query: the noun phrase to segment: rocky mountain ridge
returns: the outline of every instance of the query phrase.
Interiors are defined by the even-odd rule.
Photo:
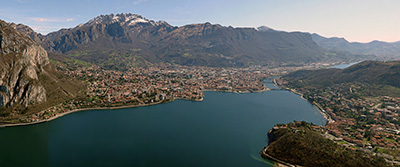
[[[133,14],[129,13],[121,14],[117,14],[116,15],[112,14],[108,15],[101,15],[94,18],[90,20],[86,23],[84,24],[78,25],[78,27],[91,25],[100,24],[111,24],[117,22],[118,22],[125,25],[132,26],[133,26],[138,23],[145,23],[150,24],[154,26],[158,26],[163,24],[168,25],[170,25],[168,23],[164,21],[160,21],[156,22],[154,20],[150,20],[138,14]]]
[[[0,96],[0,107],[11,106],[18,104],[24,106],[40,103],[46,101],[46,89],[39,83],[38,74],[44,72],[44,67],[49,64],[47,53],[41,46],[31,39],[21,34],[11,26],[4,21],[0,20]]]
[[[201,24],[192,24],[179,27],[172,26],[164,21],[155,21],[147,19],[138,14],[117,14],[101,15],[85,23],[72,28],[60,30],[49,34],[40,39],[31,34],[47,51],[60,53],[88,62],[100,65],[107,68],[116,68],[138,66],[161,63],[188,65],[231,67],[237,67],[254,65],[300,64],[313,62],[345,61],[356,58],[334,54],[327,54],[326,50],[317,45],[312,39],[310,34],[298,32],[288,32],[276,31],[267,27],[253,28],[236,28],[207,23]]]

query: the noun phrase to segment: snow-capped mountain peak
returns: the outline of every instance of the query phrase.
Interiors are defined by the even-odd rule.
[[[138,14],[124,13],[119,13],[121,14],[116,14],[102,15],[95,17],[96,18],[90,20],[86,25],[101,24],[111,24],[117,22],[121,24],[122,25],[133,26],[139,23],[146,23],[157,26],[163,24],[169,24],[164,21],[160,21],[156,22],[152,20],[150,20]]]
[[[266,31],[272,32],[273,31],[277,31],[269,27],[265,26],[261,26],[254,29],[258,30],[256,31],[268,32]]]

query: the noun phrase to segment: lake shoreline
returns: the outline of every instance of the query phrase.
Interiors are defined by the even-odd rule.
[[[129,108],[134,108],[139,107],[150,106],[159,104],[172,102],[176,100],[188,100],[196,102],[200,102],[204,100],[204,97],[203,97],[199,99],[191,99],[179,98],[175,98],[170,101],[161,101],[153,103],[143,104],[129,105],[123,106],[125,105],[113,107],[104,107],[86,108],[74,109],[70,111],[65,112],[45,120],[40,120],[40,121],[24,123],[8,124],[0,124],[0,128],[23,126],[33,125],[48,122],[72,113],[83,111],[94,110],[111,110]],[[201,91],[207,91],[213,92],[232,93],[238,94],[255,93],[259,93],[263,92],[270,91],[270,88],[265,87],[264,89],[256,91],[236,91],[226,90],[228,91],[213,89],[205,89]],[[305,100],[302,94],[283,87],[283,88],[292,92],[293,93],[300,95],[301,98]],[[325,119],[329,121],[328,116],[324,113],[323,113],[318,105],[316,105],[321,113],[322,113]],[[275,86],[279,87],[275,81],[275,79],[271,80]]]
[[[204,93],[204,100],[200,102],[176,99],[174,102],[137,108],[131,108],[116,110],[101,110],[95,111],[91,110],[69,115],[55,119],[51,122],[30,126],[22,126],[11,128],[0,128],[0,133],[8,138],[2,138],[3,157],[10,157],[4,165],[10,166],[17,161],[26,164],[33,164],[29,160],[34,158],[38,160],[36,166],[45,166],[49,159],[56,164],[68,164],[72,158],[77,157],[75,162],[83,164],[96,165],[92,162],[94,157],[114,157],[116,161],[129,165],[144,164],[150,160],[159,164],[166,162],[173,166],[189,166],[200,167],[204,165],[213,166],[256,166],[273,167],[275,163],[260,156],[260,151],[266,144],[266,130],[281,122],[289,122],[293,120],[304,120],[321,124],[322,115],[318,113],[317,109],[289,91],[277,91],[242,94],[210,91]],[[55,108],[57,115],[73,109],[69,102]],[[52,112],[43,114],[37,114],[38,118],[50,118]],[[193,153],[193,143],[199,146],[199,150]],[[25,156],[17,156],[21,154],[19,150],[30,153]],[[274,88],[272,84],[266,84],[267,87]],[[108,109],[109,104],[101,104]],[[168,101],[172,101],[172,97],[168,96]],[[232,158],[236,161],[226,161]],[[170,150],[175,150],[173,155]],[[156,164],[148,166],[160,166]],[[200,164],[199,159],[203,160]]]
[[[269,88],[265,87],[264,89],[255,91],[238,91],[226,90],[210,89],[204,89],[201,91],[205,92],[203,91],[208,91],[212,92],[210,91],[216,92],[231,93],[241,94],[248,93],[256,93],[265,92],[270,90]]]
[[[293,93],[298,95],[304,100],[311,104],[316,106],[318,109],[318,110],[328,122],[328,123],[332,123],[335,122],[329,115],[321,106],[321,105],[315,102],[311,103],[306,99],[302,93],[296,91],[296,90],[285,87],[280,86],[277,84],[275,79],[273,79],[273,83],[276,87],[280,87]]]
[[[128,108],[132,108],[148,106],[160,104],[164,103],[168,103],[165,101],[159,101],[159,102],[144,104],[120,106],[112,107],[102,107],[90,108],[86,108],[74,109],[60,114],[52,117],[48,119],[34,122],[25,123],[9,124],[4,124],[0,125],[0,128],[11,127],[21,126],[25,126],[43,123],[45,122],[49,122],[56,119],[72,113],[83,111],[94,110],[111,110]],[[176,99],[172,100],[167,102],[172,102]],[[186,100],[188,99],[184,99],[182,100]]]
[[[272,160],[275,164],[276,163],[277,166],[282,167],[296,167],[296,165],[291,164],[287,162],[283,161],[271,156],[272,155],[267,154],[266,152],[268,148],[268,146],[266,146],[260,153],[261,157],[265,158],[266,159]]]
[[[72,113],[83,111],[94,110],[112,110],[128,108],[132,108],[149,106],[172,102],[176,100],[188,100],[196,102],[200,102],[204,100],[204,96],[199,99],[191,99],[179,98],[175,98],[170,101],[162,101],[151,103],[145,104],[125,105],[127,106],[121,105],[123,106],[109,107],[104,107],[84,108],[74,109],[60,114],[47,119],[34,122],[23,123],[9,124],[0,124],[0,128],[12,127],[23,126],[33,125],[48,122]],[[205,91],[221,92],[226,93],[257,93],[262,92],[269,91],[269,88],[265,88],[265,89],[258,91],[234,92],[236,91],[222,91],[215,89],[206,89],[202,91]]]

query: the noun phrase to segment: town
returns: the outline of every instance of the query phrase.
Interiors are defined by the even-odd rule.
[[[82,81],[87,84],[86,97],[77,99],[72,99],[34,114],[18,118],[18,120],[12,120],[13,123],[34,123],[48,121],[72,112],[84,110],[102,109],[106,109],[143,106],[169,102],[179,99],[197,101],[202,101],[204,96],[204,91],[215,91],[237,93],[243,93],[260,92],[270,90],[263,85],[263,80],[269,77],[285,74],[291,71],[295,71],[301,69],[313,69],[327,67],[333,64],[326,64],[317,63],[303,66],[265,67],[258,66],[243,68],[226,68],[172,65],[163,65],[147,67],[141,67],[131,68],[126,71],[106,69],[94,65],[84,66],[77,64],[73,64],[66,67],[61,65],[57,70]]]
[[[397,149],[400,145],[400,124],[399,120],[400,106],[400,98],[396,97],[384,96],[371,97],[362,96],[360,92],[366,89],[368,85],[359,83],[352,83],[340,84],[325,88],[308,88],[300,87],[294,88],[293,85],[288,85],[288,81],[280,79],[276,79],[276,83],[302,95],[302,97],[319,107],[321,111],[325,113],[328,120],[326,126],[322,128],[327,132],[323,135],[348,148],[383,157],[390,163],[399,165],[400,155],[400,151]]]
[[[167,66],[163,67],[133,68],[126,71],[105,70],[97,66],[90,66],[88,67],[81,67],[74,70],[69,70],[63,71],[68,75],[81,80],[87,83],[87,97],[84,99],[74,99],[59,105],[29,116],[21,118],[19,122],[36,122],[50,119],[74,110],[85,109],[110,108],[119,107],[134,107],[138,106],[151,105],[168,102],[178,99],[197,101],[203,101],[204,91],[217,91],[239,93],[259,92],[268,90],[261,81],[271,76],[273,72],[260,71],[255,68],[247,68],[241,69],[237,68],[227,69],[220,68],[200,67]]]

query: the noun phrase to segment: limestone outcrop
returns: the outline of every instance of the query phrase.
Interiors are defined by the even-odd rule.
[[[45,72],[44,67],[49,64],[49,59],[46,51],[38,44],[27,36],[21,34],[6,22],[0,20],[0,107],[11,107],[15,105],[27,106],[31,104],[37,104],[46,101],[46,91],[39,81],[39,73]]]

